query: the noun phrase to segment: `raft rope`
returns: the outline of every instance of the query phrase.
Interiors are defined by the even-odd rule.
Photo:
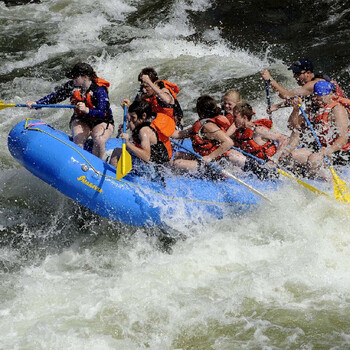
[[[135,184],[122,180],[117,180],[116,178],[102,173],[93,167],[93,166],[85,157],[81,152],[71,145],[57,137],[39,128],[33,127],[39,125],[46,125],[50,127],[55,130],[56,129],[44,122],[34,123],[27,125],[29,120],[36,120],[32,118],[27,118],[24,126],[26,130],[31,131],[38,131],[43,133],[51,137],[67,146],[80,155],[84,161],[88,164],[93,171],[100,176],[116,181],[120,182],[131,187],[142,189],[143,187],[139,185]],[[151,193],[164,197],[168,199],[175,200],[173,199],[179,200],[197,203],[212,204],[218,205],[237,206],[244,206],[244,204],[228,202],[222,202],[203,200],[186,198],[184,197],[177,197],[168,195],[149,189]],[[248,206],[248,204],[245,205]]]

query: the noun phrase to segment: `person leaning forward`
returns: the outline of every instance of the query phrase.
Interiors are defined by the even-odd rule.
[[[287,100],[296,97],[306,97],[312,95],[314,86],[317,81],[328,81],[333,83],[334,88],[334,92],[337,97],[343,97],[344,95],[343,91],[335,81],[330,79],[327,75],[321,73],[316,75],[314,72],[314,67],[312,62],[307,58],[301,58],[294,63],[287,69],[293,71],[293,76],[299,86],[300,87],[290,90],[288,90],[281,85],[274,79],[272,77],[269,71],[266,69],[261,72],[261,76],[264,81],[268,81],[273,89],[278,92],[279,96],[287,101],[283,102],[272,106],[269,112],[273,112],[280,108],[280,107],[291,106],[291,103]]]
[[[27,101],[27,105],[30,109],[33,104],[53,104],[61,102],[70,97],[71,104],[76,105],[70,124],[73,140],[76,144],[83,148],[86,141],[90,135],[93,141],[93,146],[92,153],[98,157],[103,159],[105,152],[105,143],[112,135],[114,128],[114,122],[109,100],[108,91],[110,83],[98,77],[92,67],[88,63],[79,62],[66,75],[70,80],[48,95],[36,101]]]

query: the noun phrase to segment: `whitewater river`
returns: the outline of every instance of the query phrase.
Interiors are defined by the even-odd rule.
[[[332,199],[313,195],[297,184],[287,182],[279,193],[266,193],[274,202],[273,206],[264,205],[243,217],[228,217],[212,223],[182,226],[180,213],[172,228],[182,236],[169,250],[158,238],[160,230],[129,227],[103,219],[89,212],[30,174],[12,158],[7,148],[7,134],[16,123],[28,117],[39,118],[67,132],[70,112],[62,109],[34,111],[22,108],[0,109],[0,349],[126,349],[216,349],[350,349],[350,218],[348,209]],[[348,10],[344,1],[317,1],[305,9],[300,1],[292,1],[288,6],[267,0],[264,13],[259,2],[192,0],[150,1],[134,0],[43,0],[39,2],[8,7],[0,1],[0,99],[8,103],[22,103],[40,98],[65,81],[65,72],[78,61],[89,62],[101,77],[111,82],[110,96],[116,121],[122,120],[121,100],[126,97],[133,98],[138,89],[137,75],[144,66],[154,66],[161,77],[178,84],[181,89],[179,96],[187,126],[195,120],[194,106],[198,96],[208,92],[220,101],[225,91],[237,87],[253,106],[258,116],[266,117],[266,95],[259,71],[269,66],[273,76],[290,89],[296,85],[287,66],[300,56],[310,56],[321,69],[335,75],[347,92],[349,80],[348,47]],[[288,133],[286,123],[290,110],[284,109],[274,114],[275,129]]]

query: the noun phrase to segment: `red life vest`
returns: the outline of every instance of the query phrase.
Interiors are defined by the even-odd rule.
[[[337,100],[327,105],[321,109],[319,114],[314,117],[311,117],[310,120],[319,138],[320,142],[323,147],[326,147],[333,144],[337,137],[336,133],[333,138],[332,135],[329,135],[330,129],[330,125],[328,120],[330,114],[335,106],[339,104],[343,105],[338,98]],[[350,141],[342,147],[342,151],[350,151]],[[343,98],[341,99],[346,100],[350,102],[350,100]]]
[[[169,158],[172,158],[173,153],[171,145],[170,136],[174,133],[175,129],[175,124],[174,120],[167,115],[166,114],[158,113],[155,119],[151,122],[147,122],[138,127],[133,134],[133,142],[137,147],[141,148],[140,141],[138,133],[143,126],[149,126],[156,134],[158,142],[161,142],[165,147],[167,151]]]
[[[343,91],[339,85],[335,80],[331,80],[330,82],[334,85],[335,89],[335,96],[337,96],[339,98],[345,98],[344,92]]]
[[[349,117],[350,117],[350,99],[344,97],[340,97],[334,94],[333,93],[332,98],[333,100],[338,102],[343,106],[345,107]]]
[[[231,113],[227,113],[226,115],[225,113],[225,116],[229,121],[231,125],[234,123],[235,118]]]
[[[277,149],[275,143],[269,139],[264,145],[260,145],[254,141],[253,136],[255,127],[253,128],[241,128],[236,131],[233,136],[235,144],[235,146],[239,148],[248,153],[255,155],[255,156],[264,160],[268,160],[271,156],[275,154]],[[272,128],[272,121],[268,119],[260,119],[253,122],[255,126],[262,126],[266,127],[270,129]]]
[[[201,130],[206,123],[211,122],[217,125],[222,131],[226,132],[231,125],[228,119],[225,116],[219,115],[215,117],[208,119],[201,119],[197,121],[192,125],[191,134],[190,138],[191,138],[193,148],[195,152],[202,156],[205,156],[210,154],[217,149],[220,145],[219,141],[213,140],[205,139],[201,137]],[[223,156],[228,156],[229,150],[221,156],[216,159],[220,159]]]
[[[93,92],[95,90],[89,90],[85,93],[87,94],[83,97],[80,90],[75,90],[70,100],[71,104],[75,105],[79,102],[84,102],[87,107],[91,109],[95,108],[96,106],[95,107],[92,100]],[[100,78],[98,78],[93,81],[95,82],[97,86],[101,87],[102,86],[106,88],[107,92],[110,85],[110,83]],[[82,112],[75,108],[74,113],[79,115],[83,114]],[[107,115],[107,111],[106,110],[105,116]]]
[[[181,108],[177,100],[177,94],[180,90],[177,85],[164,80],[160,80],[154,83],[161,87],[159,88],[163,88],[163,86],[169,91],[174,99],[175,103],[173,104],[167,104],[160,99],[160,98],[155,95],[150,98],[145,98],[145,100],[152,104],[152,112],[165,114],[169,116],[174,119],[175,123],[176,123],[178,119],[182,119],[183,116]]]

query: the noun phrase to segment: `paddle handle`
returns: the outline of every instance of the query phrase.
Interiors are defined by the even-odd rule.
[[[320,149],[322,148],[322,146],[318,137],[313,127],[302,106],[300,105],[299,104],[299,108],[305,120],[313,135]],[[324,155],[324,159],[325,159],[328,166],[331,166],[331,163],[329,159],[326,155]]]
[[[73,105],[67,105],[49,104],[34,104],[30,106],[33,108],[74,108],[77,106]],[[17,104],[13,107],[29,107],[25,104]]]

